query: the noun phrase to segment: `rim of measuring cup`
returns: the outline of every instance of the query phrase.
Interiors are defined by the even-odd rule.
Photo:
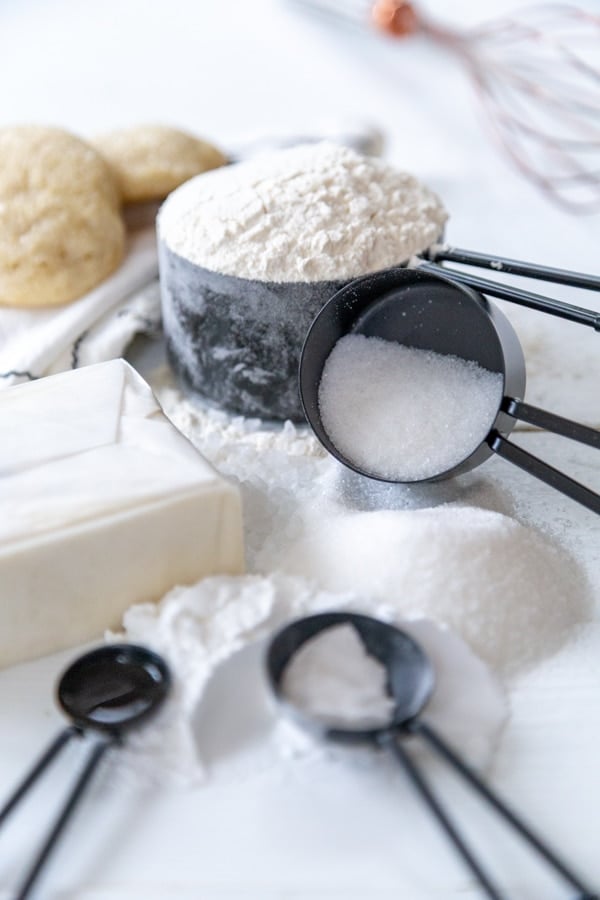
[[[516,421],[502,410],[506,398],[523,399],[526,379],[524,354],[515,330],[499,308],[481,294],[443,274],[423,272],[416,268],[398,266],[357,278],[334,294],[313,320],[305,338],[301,354],[299,370],[299,392],[305,416],[316,437],[329,453],[347,468],[360,475],[379,482],[397,484],[418,484],[433,483],[467,472],[481,464],[493,454],[491,444],[498,434],[507,437],[514,427]],[[341,337],[354,332],[353,326],[366,310],[393,289],[406,287],[419,282],[443,283],[469,301],[489,330],[490,335],[503,362],[502,368],[503,390],[494,419],[487,434],[468,456],[452,467],[427,478],[404,480],[386,477],[364,470],[342,453],[331,440],[322,422],[318,402],[313,402],[322,374],[324,363],[320,371],[316,388],[312,361],[308,360],[313,342],[326,320],[331,318],[341,330],[339,336],[328,351],[328,355]]]
[[[268,682],[273,694],[285,712],[305,730],[321,738],[346,743],[377,743],[382,735],[403,730],[413,720],[418,716],[429,700],[435,686],[435,673],[431,662],[416,640],[394,624],[366,615],[349,611],[333,611],[314,614],[296,619],[281,627],[270,640],[265,657],[265,669]],[[367,653],[382,664],[389,676],[390,664],[369,650],[359,625],[366,629],[383,628],[392,632],[420,658],[424,666],[422,684],[411,705],[409,714],[402,714],[396,709],[389,722],[370,728],[350,728],[332,727],[323,719],[303,712],[300,708],[287,699],[282,688],[283,675],[294,656],[304,644],[333,627],[346,624],[353,625]],[[393,689],[388,688],[389,696],[394,699]]]

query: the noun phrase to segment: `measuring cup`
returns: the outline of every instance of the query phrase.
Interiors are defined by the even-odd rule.
[[[381,481],[395,481],[359,467],[335,446],[322,423],[318,399],[319,386],[326,361],[338,340],[349,333],[376,337],[415,348],[475,361],[483,368],[501,374],[503,379],[503,396],[487,436],[457,465],[426,478],[404,483],[430,483],[471,471],[495,453],[596,513],[600,513],[600,495],[508,440],[517,421],[525,422],[578,442],[600,449],[600,432],[522,402],[526,380],[525,359],[516,332],[500,310],[473,289],[441,274],[421,269],[394,268],[357,279],[336,293],[313,320],[302,350],[299,374],[300,395],[307,420],[323,446],[344,465],[360,474]]]
[[[73,724],[60,732],[5,803],[0,812],[0,826],[63,748],[73,737],[80,736],[88,729],[101,733],[102,737],[90,750],[86,763],[51,830],[15,896],[15,900],[25,900],[29,895],[44,865],[90,779],[107,750],[119,743],[127,730],[136,727],[157,711],[169,692],[171,681],[169,670],[161,657],[147,648],[129,644],[110,644],[87,653],[72,663],[59,680],[57,691],[58,702]]]
[[[435,683],[435,673],[429,660],[419,645],[406,633],[391,625],[368,616],[344,612],[329,612],[310,616],[291,623],[276,634],[268,647],[266,659],[267,677],[276,698],[298,723],[319,736],[348,744],[371,743],[389,751],[393,754],[487,896],[493,900],[502,900],[505,896],[494,883],[468,845],[449,814],[437,798],[420,768],[401,744],[402,738],[411,735],[420,737],[430,749],[448,764],[477,792],[566,883],[578,891],[577,900],[598,900],[598,895],[594,894],[567,866],[468,765],[420,715],[431,696]],[[361,728],[331,726],[320,716],[312,716],[291,703],[284,690],[284,675],[296,652],[305,644],[327,630],[342,625],[351,625],[368,653],[386,669],[387,692],[394,702],[391,720],[379,727]]]

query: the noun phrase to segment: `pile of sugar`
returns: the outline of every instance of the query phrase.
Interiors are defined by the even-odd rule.
[[[437,196],[407,173],[400,172],[386,163],[330,142],[293,148],[206,173],[186,183],[171,194],[163,206],[158,219],[159,235],[172,251],[206,269],[220,273],[260,281],[291,282],[338,281],[398,264],[431,245],[441,234],[447,215]]]
[[[467,458],[486,437],[497,414],[503,391],[503,375],[484,369],[472,361],[405,346],[378,338],[351,333],[340,339],[326,361],[319,389],[319,406],[323,426],[331,440],[344,457],[366,473],[390,480],[415,481],[435,476],[449,470]]]
[[[328,590],[353,591],[372,604],[373,598],[402,615],[421,615],[450,624],[486,660],[503,672],[519,671],[553,653],[572,636],[574,627],[589,616],[590,590],[583,571],[569,554],[534,528],[525,526],[511,518],[513,474],[490,462],[490,478],[479,470],[457,478],[426,485],[386,484],[363,478],[338,465],[320,446],[311,432],[288,423],[284,428],[269,429],[256,420],[233,417],[183,401],[169,380],[155,384],[163,407],[177,425],[222,473],[239,483],[243,499],[248,566],[250,571],[268,573],[279,570],[310,577]],[[564,542],[564,529],[559,521],[554,526]]]
[[[283,571],[312,578],[320,589],[355,592],[369,602],[386,604],[395,617],[425,616],[452,626],[493,669],[509,674],[521,670],[558,650],[578,624],[590,617],[590,595],[585,577],[570,554],[535,530],[499,513],[475,508],[443,506],[435,509],[389,510],[332,515],[326,521],[315,518],[303,536],[290,546],[279,564]]]
[[[382,727],[392,720],[395,703],[386,690],[387,674],[385,667],[367,651],[355,629],[349,623],[327,629],[306,642],[296,651],[284,672],[281,685],[282,694],[285,699],[307,716],[313,717],[329,727],[357,729]]]

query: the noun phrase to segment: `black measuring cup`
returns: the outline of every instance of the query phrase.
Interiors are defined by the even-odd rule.
[[[0,809],[0,827],[54,759],[71,739],[82,735],[89,730],[100,734],[101,739],[93,744],[83,768],[49,833],[15,896],[15,900],[25,900],[33,888],[44,865],[82,794],[106,751],[120,743],[125,732],[141,724],[156,712],[170,691],[171,679],[167,665],[160,656],[147,648],[131,644],[110,644],[86,653],[69,666],[59,680],[56,693],[58,703],[73,723],[60,732]]]
[[[489,371],[502,374],[503,396],[488,434],[462,461],[448,469],[409,483],[431,483],[468,472],[496,453],[596,513],[600,513],[600,495],[508,440],[517,421],[522,421],[578,442],[600,449],[600,432],[523,402],[526,380],[525,358],[516,332],[501,311],[479,293],[449,276],[419,267],[414,269],[394,268],[357,279],[336,293],[313,320],[302,350],[299,375],[299,388],[305,415],[315,434],[326,449],[343,464],[362,475],[381,481],[395,481],[360,467],[339,450],[328,435],[321,418],[318,395],[325,363],[338,340],[348,334],[376,337],[410,347],[473,361]]]
[[[373,744],[392,753],[487,896],[493,900],[504,900],[506,895],[498,888],[466,842],[450,815],[437,797],[421,769],[402,745],[403,739],[409,736],[418,737],[462,778],[568,885],[577,891],[577,900],[598,900],[598,895],[584,885],[582,881],[482,779],[421,715],[435,686],[435,672],[426,654],[414,639],[396,627],[368,616],[344,612],[326,612],[296,620],[279,631],[270,642],[266,657],[267,678],[277,700],[298,723],[320,737],[347,744]],[[353,627],[366,652],[384,666],[386,674],[386,691],[395,703],[389,722],[377,727],[341,727],[328,724],[321,715],[315,716],[295,705],[286,694],[284,677],[288,666],[299,649],[329,629],[344,625]]]

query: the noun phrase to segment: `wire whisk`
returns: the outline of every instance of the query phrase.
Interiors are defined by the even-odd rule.
[[[343,0],[296,0],[302,5],[357,25],[369,25],[395,39],[421,35],[457,56],[469,73],[494,138],[521,173],[557,204],[573,212],[595,212],[600,210],[600,16],[574,5],[549,3],[523,8],[510,17],[494,20],[472,29],[454,30],[429,19],[414,4],[400,0]]]

